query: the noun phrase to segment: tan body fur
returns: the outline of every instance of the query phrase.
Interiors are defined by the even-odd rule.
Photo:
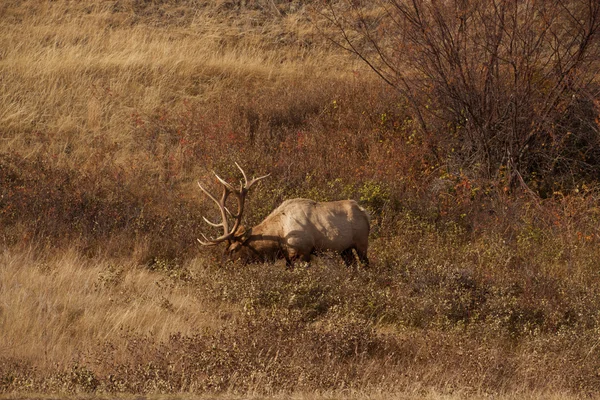
[[[354,200],[327,202],[318,202],[307,199],[298,198],[285,201],[262,222],[254,227],[237,235],[235,241],[228,247],[228,252],[236,258],[240,258],[246,262],[255,260],[262,261],[284,258],[289,266],[296,260],[309,261],[312,253],[328,250],[339,252],[347,265],[355,264],[356,260],[352,251],[355,250],[360,261],[366,266],[368,265],[367,250],[370,227],[369,216]]]

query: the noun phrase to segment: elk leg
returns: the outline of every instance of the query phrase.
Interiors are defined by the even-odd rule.
[[[353,252],[353,248],[352,247],[342,251],[340,254],[347,267],[349,267],[353,266],[356,262],[355,256]]]
[[[365,269],[369,267],[369,260],[367,256],[368,245],[368,241],[364,240],[366,241],[358,241],[355,248],[360,262]]]
[[[288,252],[285,258],[286,260],[286,267],[291,268],[293,268],[293,265],[295,261],[299,260],[309,264],[311,260],[311,254],[309,253],[301,253],[295,250],[293,250]]]
[[[291,259],[290,261],[290,259],[286,257],[286,269],[291,269],[289,270],[293,269],[293,263]]]
[[[308,254],[299,254],[296,258],[305,263],[306,263],[306,266],[310,266],[309,265],[311,261],[311,253],[306,253]]]
[[[362,264],[363,268],[367,269],[369,266],[369,260],[367,256],[367,252],[365,251],[361,251],[357,249],[357,254],[361,264]]]

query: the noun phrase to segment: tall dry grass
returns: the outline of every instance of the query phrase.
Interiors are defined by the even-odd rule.
[[[505,194],[500,182],[480,181],[466,171],[453,171],[440,164],[425,138],[417,136],[406,102],[367,73],[364,67],[322,39],[302,3],[277,1],[217,2],[61,1],[7,1],[0,3],[0,241],[0,393],[12,396],[35,392],[45,394],[155,394],[348,398],[452,398],[496,396],[519,398],[596,396],[598,389],[598,223],[598,191],[589,185],[575,195],[558,194],[544,201],[531,199],[527,193]],[[199,248],[194,239],[205,230],[200,216],[214,217],[212,206],[199,196],[195,179],[211,185],[213,168],[227,179],[237,179],[233,161],[239,161],[250,174],[273,173],[249,197],[245,223],[256,223],[285,198],[301,196],[322,200],[354,198],[370,210],[373,222],[370,271],[348,271],[337,258],[323,255],[309,267],[286,271],[281,263],[246,266],[217,264],[219,252]]]
[[[28,158],[41,154],[58,166],[77,167],[81,172],[94,171],[105,164],[128,169],[132,163],[143,163],[145,169],[158,169],[162,167],[142,158],[132,122],[136,115],[146,119],[169,110],[177,110],[190,100],[196,104],[222,104],[228,113],[232,103],[242,107],[247,100],[239,97],[258,86],[270,88],[290,79],[297,81],[332,74],[337,61],[317,52],[307,56],[301,46],[284,46],[261,40],[265,34],[274,40],[280,36],[301,35],[294,17],[276,23],[263,16],[261,26],[253,28],[254,19],[252,14],[238,20],[232,15],[221,18],[218,7],[197,7],[194,2],[182,7],[184,14],[168,19],[151,4],[131,2],[127,5],[99,1],[75,4],[34,2],[24,4],[5,2],[3,6],[2,61],[0,66],[5,90],[1,100],[3,149],[7,152],[14,152]],[[110,157],[105,156],[109,147]]]
[[[215,318],[222,312],[229,312],[210,302],[204,303],[194,293],[193,288],[172,285],[172,279],[126,264],[117,264],[108,260],[88,259],[70,250],[43,256],[36,256],[33,250],[16,252],[6,251],[2,254],[2,269],[1,273],[2,334],[0,341],[3,358],[20,360],[42,370],[57,365],[67,365],[106,341],[116,341],[115,345],[122,346],[127,335],[148,335],[164,341],[176,333],[188,335],[198,331],[214,329],[220,323]]]

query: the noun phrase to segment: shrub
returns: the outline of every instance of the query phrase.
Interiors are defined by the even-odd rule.
[[[574,180],[591,179],[598,174],[597,150],[600,138],[596,122],[598,110],[594,103],[597,94],[600,18],[600,8],[595,0],[504,1],[484,3],[477,1],[417,2],[383,0],[375,2],[330,2],[320,15],[324,31],[343,48],[355,54],[408,101],[420,137],[436,157],[435,163],[454,173],[466,168],[478,176],[497,178],[501,169],[505,169],[508,187],[536,183],[541,178],[548,186],[554,177],[561,176],[561,184],[567,184],[566,176]],[[545,187],[539,190],[545,195],[553,189]]]

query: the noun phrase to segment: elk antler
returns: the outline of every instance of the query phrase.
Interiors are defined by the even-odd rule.
[[[245,173],[236,161],[235,164],[242,174],[245,182],[240,182],[240,189],[236,190],[232,185],[221,178],[213,171],[214,175],[223,187],[223,193],[219,201],[198,182],[200,188],[212,201],[216,203],[220,210],[222,222],[218,223],[211,222],[207,218],[203,217],[204,221],[214,227],[223,227],[224,234],[214,239],[209,239],[203,234],[204,241],[197,239],[200,244],[207,246],[211,246],[216,245],[224,241],[231,240],[240,225],[243,213],[246,196],[251,186],[255,183],[269,176],[269,174],[253,179],[249,182]],[[233,214],[226,208],[226,201],[230,193],[236,197],[238,208],[237,213]],[[227,219],[227,214],[234,218],[233,228],[229,229],[229,223]]]

